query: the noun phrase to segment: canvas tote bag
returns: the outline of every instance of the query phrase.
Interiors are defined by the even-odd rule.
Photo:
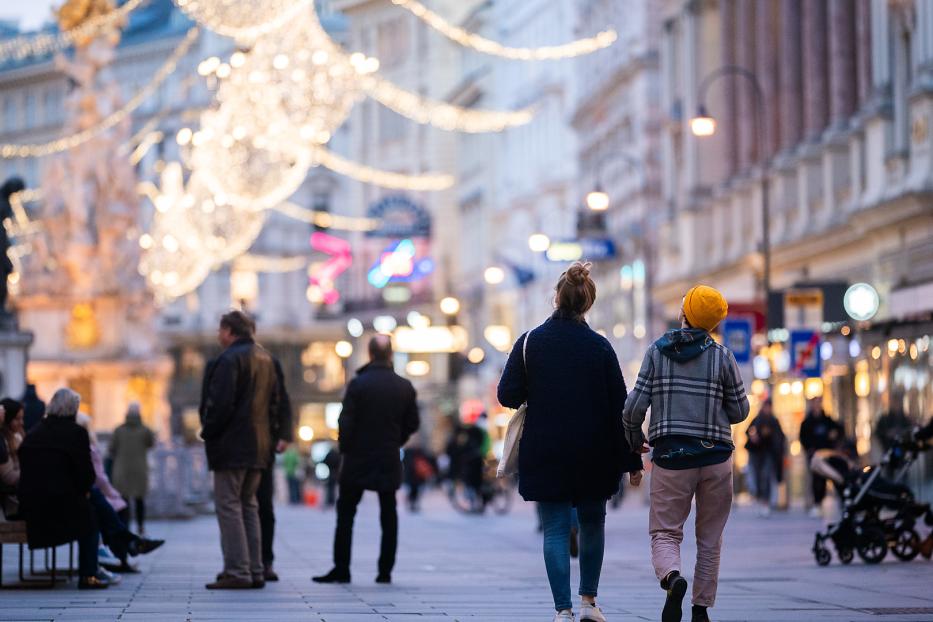
[[[503,452],[497,468],[497,477],[502,478],[517,474],[519,461],[519,445],[523,430],[527,408],[527,402],[519,407],[511,418],[507,426],[504,439]],[[527,364],[526,359],[527,343],[531,330],[525,336],[522,347],[522,356],[527,380]]]

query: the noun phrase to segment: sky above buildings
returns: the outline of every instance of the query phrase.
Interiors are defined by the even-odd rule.
[[[51,20],[51,11],[53,6],[58,6],[62,0],[0,0],[0,19],[16,21],[23,30],[33,30],[38,28],[45,22]]]

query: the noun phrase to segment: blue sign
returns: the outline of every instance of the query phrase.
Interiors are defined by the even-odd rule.
[[[414,238],[429,237],[431,230],[431,217],[427,210],[404,195],[391,195],[383,198],[369,207],[366,217],[381,221],[375,230],[366,232],[366,237],[407,238]]]
[[[742,364],[746,364],[751,361],[752,349],[752,323],[750,319],[744,318],[726,319],[722,324],[722,330],[724,345],[731,350],[737,363]]]
[[[789,341],[791,365],[791,372],[795,374],[810,378],[820,377],[821,373],[820,338],[820,334],[814,330],[795,330],[790,333]]]
[[[614,258],[616,254],[616,248],[614,242],[608,238],[582,238],[577,240],[553,241],[546,253],[546,258],[553,262],[570,262],[582,260],[591,261],[600,261]]]

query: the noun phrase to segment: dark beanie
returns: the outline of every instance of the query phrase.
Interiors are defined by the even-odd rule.
[[[23,408],[22,403],[11,398],[3,398],[0,402],[4,409],[4,413],[3,422],[4,426],[8,426],[15,418]]]

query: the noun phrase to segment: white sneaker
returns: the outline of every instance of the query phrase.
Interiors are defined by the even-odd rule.
[[[809,512],[809,516],[812,518],[822,518],[822,514],[821,507],[819,506],[813,506]]]
[[[581,604],[580,615],[580,622],[588,621],[589,622],[607,622],[605,617],[598,606],[595,604],[589,604],[585,602]]]
[[[574,615],[572,610],[563,610],[556,613],[554,619],[553,617],[553,622],[574,622]]]

